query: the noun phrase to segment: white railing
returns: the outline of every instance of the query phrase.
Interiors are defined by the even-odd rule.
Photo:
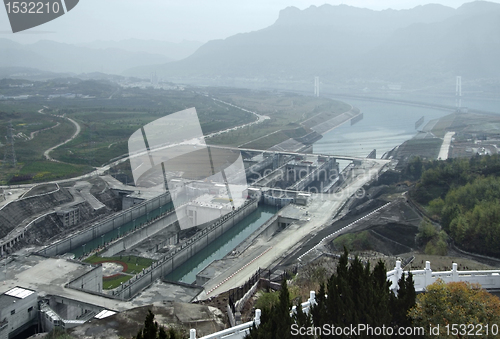
[[[260,326],[261,310],[256,308],[254,320],[243,324],[232,327],[228,329],[211,334],[200,338],[201,339],[219,339],[223,338],[225,339],[236,338],[241,339],[245,337],[249,333],[250,329],[253,326],[254,322],[256,326]],[[196,330],[191,328],[190,333],[190,339],[196,339]]]
[[[409,271],[412,273],[416,292],[421,292],[425,291],[426,287],[434,282],[438,279],[442,279],[445,283],[454,282],[460,282],[479,283],[483,289],[500,289],[500,270],[470,271],[457,271],[457,263],[453,263],[452,270],[448,271],[432,272],[429,261],[426,261],[426,267],[422,270],[417,270]],[[254,323],[257,327],[261,321],[261,309],[255,310],[255,316],[254,320],[228,329],[205,336],[198,339],[243,339],[249,332]],[[398,283],[404,272],[401,266],[401,261],[396,261],[396,265],[394,269],[387,272],[387,278],[391,283],[390,289],[396,292],[398,287]],[[310,291],[310,298],[305,302],[301,304],[302,309],[305,314],[309,313],[311,306],[315,304],[315,291]],[[196,330],[190,329],[190,339],[196,339]],[[292,306],[291,317],[296,311],[296,306]]]
[[[425,269],[421,270],[417,270],[409,271],[412,273],[416,292],[423,292],[427,287],[438,279],[442,279],[445,283],[454,282],[467,282],[480,284],[485,289],[500,289],[500,270],[468,271],[458,271],[456,263],[453,263],[451,271],[445,271],[433,272],[430,267],[430,262],[426,261]],[[395,291],[397,288],[397,284],[403,273],[401,266],[401,262],[397,260],[395,269],[391,271],[387,272],[387,276],[391,283],[391,289]]]

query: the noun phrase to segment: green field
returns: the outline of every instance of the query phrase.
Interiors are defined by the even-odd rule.
[[[0,184],[17,184],[31,182],[40,182],[73,177],[90,171],[92,167],[59,163],[46,160],[43,154],[47,149],[69,139],[75,132],[75,126],[65,119],[48,114],[42,114],[31,111],[29,104],[24,110],[10,112],[0,111],[0,134],[1,138],[0,149],[1,168],[0,173]],[[11,163],[3,161],[6,153],[11,154],[12,147],[7,139],[9,125],[11,125],[17,164],[14,168]],[[18,104],[16,108],[24,107]]]
[[[117,262],[123,265],[125,269],[124,273],[128,274],[119,274],[112,276],[108,278],[103,278],[103,289],[113,289],[119,286],[123,283],[131,279],[134,275],[151,266],[154,260],[135,256],[127,256],[105,257],[101,257],[94,255],[84,260],[85,262],[93,264],[97,264],[107,262]]]
[[[270,117],[270,119],[258,125],[254,125],[212,138],[206,141],[210,144],[220,145],[239,146],[247,148],[266,149],[287,139],[301,137],[312,131],[301,124],[312,118],[329,118],[349,110],[350,106],[344,103],[324,98],[318,98],[285,93],[279,93],[257,92],[241,90],[236,93],[225,93],[220,91],[216,94],[224,101]]]
[[[27,100],[0,100],[0,160],[11,147],[6,138],[8,124],[12,121],[17,166],[13,167],[8,163],[3,164],[0,173],[0,183],[14,184],[59,179],[81,175],[112,160],[128,153],[128,137],[144,125],[172,113],[192,107],[196,108],[203,133],[207,134],[255,121],[255,115],[240,109],[212,99],[212,96],[271,118],[263,123],[234,131],[206,140],[210,144],[221,144],[261,149],[266,149],[291,137],[300,137],[312,132],[308,127],[300,124],[312,117],[318,119],[340,113],[350,109],[348,105],[324,98],[316,98],[298,95],[219,88],[197,88],[181,90],[172,90],[129,88],[120,88],[108,81],[81,81],[77,79],[63,79],[44,82],[34,82],[34,86],[26,89],[32,97]],[[75,126],[61,115],[72,118],[81,126],[81,132],[76,138],[52,151],[49,155],[61,163],[47,163],[44,158],[44,151],[69,139],[75,133]],[[68,92],[94,96],[90,98],[76,98],[70,99],[56,98],[49,100],[41,95],[50,95],[62,85],[68,88]],[[8,82],[1,80],[0,89],[3,94],[20,95],[23,89],[9,87]],[[123,177],[129,169],[124,168],[113,172]],[[37,112],[43,108],[43,114]]]
[[[75,165],[63,163],[54,162],[45,160],[46,161],[37,161],[31,162],[22,167],[22,168],[19,172],[19,176],[27,175],[31,176],[33,182],[43,182],[66,178],[76,176],[81,174],[81,173],[90,171],[92,169],[88,166],[82,165]]]
[[[100,257],[95,255],[83,260],[89,263],[96,264],[106,262],[111,262],[115,261],[124,263],[128,266],[124,273],[136,274],[147,268],[153,264],[154,260],[135,256],[127,256],[105,257]]]
[[[127,275],[120,274],[109,278],[103,278],[103,288],[104,290],[108,290],[113,289],[119,287],[122,283],[126,282],[132,278],[131,276]]]

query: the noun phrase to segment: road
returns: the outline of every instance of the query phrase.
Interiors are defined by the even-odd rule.
[[[81,131],[81,127],[80,126],[77,122],[70,118],[65,116],[56,116],[59,117],[64,118],[71,122],[75,125],[76,130],[72,137],[65,141],[55,146],[48,149],[44,152],[44,157],[48,160],[58,162],[60,161],[54,159],[50,156],[50,152],[59,147],[69,142],[74,139],[79,135]],[[30,136],[32,140],[36,134],[42,131],[54,128],[60,125],[59,121],[55,126],[38,131],[32,132]],[[44,110],[48,108],[47,106],[42,106],[44,107],[37,112],[45,115]],[[3,187],[5,186],[0,186]]]
[[[326,240],[332,241],[334,237],[338,236],[342,232],[352,228],[360,221],[386,207],[387,207],[387,204],[380,207],[377,207],[353,217],[343,218],[333,223],[329,226],[321,230],[310,239],[303,244],[295,253],[287,258],[285,265],[293,263],[298,259],[307,262],[304,257],[310,252],[324,244]]]
[[[440,151],[437,159],[440,160],[444,160],[448,159],[449,150],[452,139],[452,138],[455,134],[455,132],[447,132],[444,137],[443,143],[440,149]]]
[[[256,116],[257,118],[258,119],[252,122],[237,126],[220,131],[209,134],[209,135],[205,136],[205,139],[209,138],[226,133],[249,126],[250,126],[264,122],[266,120],[270,119],[270,117],[265,115],[261,115],[255,112],[246,109],[227,102],[225,102],[219,99],[213,98],[212,97],[213,100],[224,104],[241,110],[245,112],[250,113]]]
[[[65,118],[75,125],[76,129],[75,133],[68,139],[65,141],[57,145],[50,148],[44,152],[44,155],[47,160],[59,162],[59,161],[54,159],[50,156],[50,152],[59,147],[71,141],[77,137],[80,133],[81,132],[81,128],[79,124],[75,121],[72,119],[68,117],[63,117]]]
[[[76,177],[48,182],[46,183],[62,183],[70,181],[86,179],[93,176],[100,175],[111,168],[127,160],[132,157],[142,156],[148,152],[144,152],[130,156],[128,154],[106,165],[96,168],[96,170],[90,173]],[[204,140],[220,134],[261,123],[271,118],[257,113],[212,97],[213,100],[242,110],[253,114],[258,118],[255,121],[210,134],[204,137]],[[49,149],[44,152],[45,158],[52,161],[58,161],[50,157],[50,152],[76,138],[81,133],[81,126],[75,121],[68,117],[64,117],[75,125],[76,130],[72,137],[64,142]],[[29,188],[34,186],[34,184],[24,184],[22,185],[17,185],[13,186],[7,185],[0,186],[0,188]],[[328,155],[339,159],[352,160],[367,160],[364,158]],[[254,149],[246,149],[231,147],[216,146],[212,145],[209,147],[213,147],[244,151],[244,150],[255,151]],[[167,145],[160,147],[154,150],[159,150],[179,145],[184,143],[180,143],[175,145]],[[370,159],[373,161],[385,164],[386,161],[374,159]],[[285,153],[291,155],[301,154],[302,153],[289,152]],[[47,107],[46,106],[38,111],[41,114],[46,114],[42,111]]]

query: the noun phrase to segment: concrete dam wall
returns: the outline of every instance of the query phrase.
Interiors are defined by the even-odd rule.
[[[177,231],[179,227],[176,225],[177,217],[175,211],[174,211],[151,223],[146,226],[136,230],[119,240],[108,246],[106,250],[100,254],[103,257],[112,257],[118,253],[129,249],[138,244],[149,237],[153,236],[160,231],[170,227],[175,234],[177,239]]]
[[[70,252],[75,249],[113,230],[118,228],[127,223],[131,222],[140,217],[146,215],[150,212],[163,206],[169,203],[171,200],[170,194],[167,192],[149,200],[136,205],[128,209],[108,217],[89,227],[67,238],[50,245],[39,251],[40,254],[48,256],[54,256]]]
[[[123,300],[127,300],[133,297],[156,280],[165,276],[181,265],[224,233],[251,213],[257,209],[258,202],[255,198],[254,200],[248,200],[242,207],[223,216],[213,224],[194,235],[194,236],[148,268],[143,271],[124,284],[116,291],[114,291],[114,297]]]

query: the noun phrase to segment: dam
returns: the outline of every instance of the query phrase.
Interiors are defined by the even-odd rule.
[[[258,208],[206,247],[197,253],[188,261],[183,265],[173,271],[164,278],[170,281],[179,281],[190,284],[196,281],[196,275],[212,262],[221,259],[235,248],[239,244],[249,236],[276,213],[276,207],[262,205]]]
[[[249,178],[248,189],[229,196],[230,200],[219,192],[228,190],[226,184],[214,185],[204,180],[191,180],[188,187],[182,180],[173,180],[173,190],[148,199],[151,195],[123,188],[117,189],[116,193],[122,196],[124,210],[104,219],[73,235],[43,248],[38,254],[49,256],[66,255],[82,259],[96,253],[104,259],[123,255],[143,257],[153,259],[153,264],[112,290],[101,292],[112,298],[122,300],[129,300],[158,279],[175,282],[204,284],[211,279],[205,271],[213,262],[224,258],[249,237],[264,232],[269,240],[277,231],[285,229],[291,222],[288,217],[277,216],[278,210],[290,204],[296,205],[299,212],[307,207],[311,194],[333,191],[342,184],[337,157],[331,156],[272,151],[257,155],[251,153],[246,156],[246,168],[250,168],[254,177]],[[184,230],[179,223],[183,218],[185,225],[193,225]],[[243,204],[233,204],[231,199],[239,199]],[[356,163],[362,160],[349,159]],[[186,200],[178,201],[185,196]]]
[[[84,253],[88,253],[101,247],[111,240],[121,236],[125,233],[130,231],[166,214],[172,213],[172,200],[168,192],[135,205],[130,208],[103,219],[87,228],[68,237],[43,248],[38,254],[49,256],[54,256],[71,253],[80,258]]]

